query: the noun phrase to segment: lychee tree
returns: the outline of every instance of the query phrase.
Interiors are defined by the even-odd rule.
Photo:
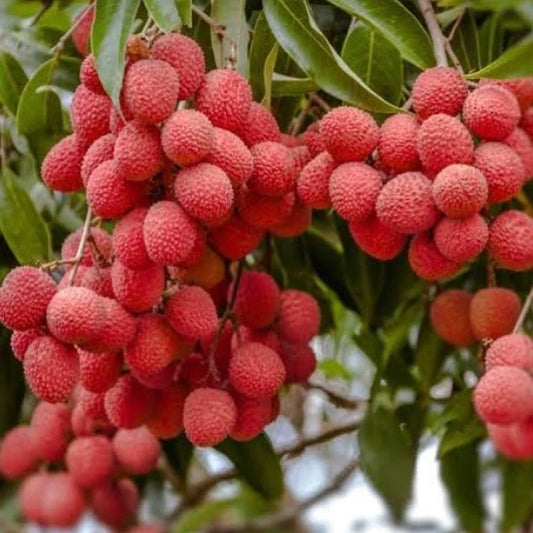
[[[5,354],[0,360],[0,529],[16,532],[26,524],[72,528],[89,512],[114,532],[198,532],[303,531],[302,513],[342,488],[359,471],[387,505],[392,522],[403,522],[411,500],[418,453],[426,441],[436,442],[441,477],[460,531],[530,530],[533,511],[533,323],[529,312],[533,297],[533,42],[531,1],[393,0],[121,0],[20,2],[5,0],[0,7],[0,261],[3,281],[0,291],[1,344]],[[331,475],[315,493],[298,500],[285,474],[292,464],[322,445]],[[496,514],[486,508],[488,477],[499,480],[501,502]],[[210,462],[223,456],[230,466],[214,471]],[[345,444],[341,459],[330,453],[338,439]],[[307,407],[319,403],[319,416]]]

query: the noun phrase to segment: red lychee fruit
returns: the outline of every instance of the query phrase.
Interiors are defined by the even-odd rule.
[[[406,114],[397,114],[391,116],[382,124],[379,135],[378,152],[380,160],[389,168],[399,173],[416,170],[420,169],[420,161],[416,146],[416,142],[419,126],[416,118]]]
[[[181,385],[173,385],[158,392],[155,400],[155,404],[152,415],[146,424],[150,431],[159,439],[170,439],[176,437],[183,429],[183,411],[185,402],[188,392],[186,388]]]
[[[465,218],[473,215],[479,212],[488,200],[488,185],[482,172],[473,166],[460,164],[453,164],[440,171],[437,175],[433,183],[433,197],[438,208],[450,218]]]
[[[501,337],[497,339],[492,343],[487,351],[485,359],[485,366],[487,370],[499,366],[510,366],[522,368],[528,371],[533,370],[533,340],[525,334],[519,333],[513,333]]]
[[[297,182],[297,193],[300,200],[306,205],[315,209],[327,209],[332,206],[329,191],[330,177],[337,164],[328,152],[324,151],[315,156],[310,162],[306,164],[300,173]]]
[[[313,297],[305,292],[293,289],[286,289],[281,292],[280,297],[280,306],[278,320],[278,327],[280,336],[285,340],[298,344],[303,344],[309,342],[319,331],[321,317],[319,305]]]
[[[31,424],[36,452],[39,458],[45,461],[58,461],[62,460],[66,450],[71,429],[70,425],[71,411],[67,405],[58,403],[56,404],[42,402],[37,405],[32,415]]]
[[[76,138],[79,143],[86,147],[90,146],[93,142],[110,131],[109,126],[109,118],[111,106],[111,102],[107,95],[97,94],[92,92],[83,85],[79,85],[73,96],[70,110],[73,129],[76,134]]]
[[[274,116],[271,111],[259,103],[252,102],[249,110],[237,133],[247,146],[250,147],[263,142],[269,141],[278,143],[281,142],[281,135],[279,127]]]
[[[171,33],[161,36],[155,41],[151,48],[151,58],[165,61],[171,65],[178,75],[179,83],[178,100],[184,100],[192,96],[198,90],[204,79],[205,75],[205,61],[203,52],[200,46],[192,39],[180,33]]]
[[[294,193],[289,193],[281,197],[272,197],[260,195],[246,186],[242,186],[239,190],[237,201],[237,206],[239,211],[239,215],[242,220],[254,227],[261,230],[266,230],[275,226],[280,223],[291,214],[295,201],[295,197]]]
[[[31,475],[25,478],[19,490],[18,499],[21,512],[26,520],[41,525],[45,525],[43,514],[42,502],[43,496],[47,490],[48,472],[42,471]]]
[[[502,142],[513,149],[519,156],[524,167],[526,181],[530,179],[533,175],[533,139],[521,128],[515,128],[511,134],[506,138]]]
[[[11,480],[21,478],[31,473],[37,465],[38,461],[38,457],[33,436],[33,431],[31,427],[25,426],[17,426],[5,433],[0,444],[0,472],[3,477]]]
[[[432,115],[441,113],[454,116],[459,113],[468,94],[468,87],[466,82],[458,71],[449,67],[434,67],[422,72],[416,79],[412,91],[413,107],[420,118],[425,119]]]
[[[106,94],[98,75],[94,60],[94,56],[90,53],[82,62],[80,69],[80,80],[86,88],[93,92],[97,94],[104,95]]]
[[[76,134],[72,134],[65,137],[51,148],[44,159],[41,168],[41,175],[44,182],[50,188],[62,192],[71,192],[83,189],[83,182],[81,176],[82,161],[84,160],[85,151]]]
[[[39,327],[45,321],[46,310],[50,301],[56,293],[56,286],[52,278],[46,273],[34,267],[26,266],[13,268],[6,276],[0,288],[0,321],[7,327],[11,329],[26,330]]]
[[[113,158],[113,156],[116,139],[115,134],[109,133],[97,139],[92,143],[83,157],[80,174],[84,186],[87,186],[89,178],[92,173],[100,164]]]
[[[533,218],[526,213],[515,210],[510,210],[504,212],[497,216],[490,226],[489,230],[488,251],[499,267],[515,271],[525,271],[533,268]]]
[[[311,224],[312,213],[311,209],[300,201],[296,201],[290,214],[277,224],[269,229],[272,234],[278,237],[285,238],[295,237],[304,233]]]
[[[432,227],[438,219],[439,214],[433,198],[431,181],[423,174],[419,172],[407,172],[396,177],[385,184],[377,199],[376,206],[377,218],[386,226],[400,233],[416,233],[424,231]]]
[[[97,227],[92,227],[89,232],[89,236],[83,250],[80,264],[86,266],[91,266],[96,263],[95,258],[103,261],[107,261],[111,258],[112,252],[112,247],[111,236],[105,231]],[[79,229],[67,236],[61,248],[61,259],[66,261],[74,259],[77,254],[83,231]]]
[[[119,221],[115,226],[112,239],[112,248],[117,259],[126,267],[134,270],[148,268],[152,263],[150,260],[145,246],[143,234],[143,225],[148,211],[148,207],[139,207],[134,209]]]
[[[474,343],[476,340],[470,326],[470,307],[472,296],[468,291],[456,289],[451,289],[444,291],[438,295],[432,303],[430,309],[430,317],[433,328],[439,337],[453,346],[460,347],[466,347]]]
[[[270,398],[249,398],[238,395],[234,395],[235,402],[237,410],[237,416],[235,424],[230,433],[230,437],[234,440],[242,442],[248,441],[254,439],[270,421],[270,417],[272,408],[272,402]]]
[[[238,217],[234,215],[228,222],[210,231],[210,241],[214,248],[224,257],[228,259],[235,260],[241,259],[256,248],[259,244],[263,236],[263,232],[251,226]]]
[[[237,415],[235,403],[231,396],[226,391],[208,388],[198,388],[189,394],[185,402],[183,416],[185,433],[190,442],[197,446],[203,447],[214,446],[222,441],[228,436],[235,424]]]
[[[33,341],[44,334],[40,329],[35,328],[21,331],[17,330],[13,331],[10,340],[10,346],[14,356],[20,361],[24,361],[25,355],[28,348]]]
[[[326,144],[326,148],[335,160],[340,162],[363,161],[370,155],[377,146],[379,135],[379,129],[375,121],[369,113],[352,107],[342,106],[329,111],[320,122],[320,133]]]
[[[104,436],[98,435],[94,436],[78,437],[72,441],[68,448],[65,461],[68,471],[75,483],[81,487],[86,488],[96,487],[108,481],[111,476],[114,464],[113,448],[110,441]]]
[[[308,148],[311,153],[312,157],[316,157],[319,154],[327,150],[324,138],[323,137],[320,132],[320,122],[318,121],[310,124],[306,130],[303,136],[304,143]]]
[[[46,491],[42,495],[42,512],[43,522],[48,525],[58,527],[72,527],[77,523],[84,511],[85,507],[85,502],[82,490],[78,487],[70,474],[64,472],[48,473],[48,479],[46,483]]]
[[[519,105],[514,95],[505,88],[493,85],[486,85],[477,88],[467,96],[463,109],[463,119],[467,128],[477,136],[483,139],[496,141],[505,139],[515,129],[519,122],[521,113]]]
[[[356,244],[367,254],[376,259],[383,261],[391,260],[400,254],[407,240],[407,236],[392,229],[385,225],[374,215],[365,220],[349,223],[349,230]]]
[[[132,520],[139,504],[139,496],[137,488],[131,479],[124,478],[115,482],[107,483],[96,488],[92,491],[90,501],[93,512],[99,520],[115,529],[121,529],[127,526]]]
[[[115,384],[121,373],[123,361],[119,352],[104,352],[96,353],[78,349],[78,353],[80,369],[80,382],[83,387],[92,392],[99,393],[107,391]]]
[[[94,5],[86,7],[76,16],[75,20],[76,24],[71,35],[73,43],[82,56],[86,56],[89,54],[90,42],[90,36],[92,24],[94,17]]]
[[[159,442],[149,430],[144,426],[138,428],[129,430],[121,429],[116,433],[113,439],[112,445],[115,456],[122,467],[129,473],[135,475],[145,475],[152,471],[155,467],[161,452],[161,447]]]
[[[305,383],[313,373],[315,371],[317,362],[315,354],[311,348],[306,344],[295,344],[283,343],[281,353],[281,357],[285,366],[286,372],[285,383]]]
[[[514,291],[499,287],[491,287],[485,289],[479,290],[474,296],[471,303],[470,312],[470,318],[472,330],[477,339],[496,339],[512,332],[520,311],[521,306],[519,297]]]

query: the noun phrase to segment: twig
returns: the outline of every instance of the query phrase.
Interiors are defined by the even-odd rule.
[[[533,286],[529,292],[524,303],[519,316],[515,325],[513,332],[517,332],[522,326],[525,320],[533,302]]]
[[[290,127],[290,134],[294,136],[300,133],[301,131],[307,115],[312,106],[311,100],[307,98],[305,104],[294,119]]]
[[[75,29],[81,24],[93,8],[93,4],[90,4],[79,17],[75,20],[73,24],[66,33],[62,35],[58,41],[50,51],[54,56],[59,57],[64,47],[65,43],[70,37]]]
[[[488,287],[495,287],[497,284],[495,266],[495,264],[493,260],[489,255],[487,258],[487,283]]]
[[[436,60],[437,66],[446,66],[448,65],[445,47],[446,39],[442,32],[434,11],[430,0],[417,0],[417,3],[428,28],[432,40],[435,58]]]
[[[46,12],[51,6],[53,2],[53,0],[43,0],[42,3],[43,4],[37,13],[35,14],[30,23],[30,26],[34,26]]]
[[[68,259],[59,259],[51,261],[50,262],[39,265],[39,268],[43,270],[52,270],[58,267],[63,265],[74,264],[75,260],[75,258],[70,258]]]
[[[525,212],[532,216],[533,216],[533,204],[523,190],[521,190],[515,197],[517,201],[521,204],[524,209]]]
[[[174,490],[178,493],[182,493],[184,488],[182,481],[171,466],[167,459],[165,454],[162,454],[159,459],[157,466],[158,470],[162,473],[164,478],[170,483]]]
[[[318,390],[322,392],[327,395],[328,399],[334,404],[339,407],[347,409],[357,409],[365,400],[356,399],[352,398],[348,398],[334,391],[323,385],[315,383],[308,383],[302,386],[307,389],[313,389]]]
[[[308,100],[316,104],[320,107],[325,111],[328,112],[331,110],[331,106],[321,97],[316,93],[309,93],[307,96]]]
[[[232,526],[215,526],[208,531],[211,533],[244,533],[270,531],[282,527],[286,526],[293,522],[300,514],[320,501],[328,497],[341,488],[354,471],[360,467],[360,463],[358,459],[352,459],[338,475],[333,478],[332,482],[320,490],[310,497],[297,503],[292,506],[288,506],[270,515],[259,517],[244,524]]]
[[[90,208],[88,208],[85,221],[76,255],[73,261],[73,266],[70,272],[69,281],[69,285],[73,284],[75,277],[79,268],[79,266],[84,254],[84,249],[90,234],[91,222],[92,213]]]
[[[458,27],[464,16],[467,10],[463,9],[459,16],[458,16],[454,22],[451,30],[446,39],[450,42],[452,41]]]
[[[201,9],[193,3],[192,6],[192,10],[197,16],[211,27],[212,27],[215,33],[220,33],[222,36],[225,32],[226,26],[218,23],[217,21],[208,15]]]
[[[402,110],[408,111],[412,106],[412,98],[410,95],[409,97],[404,103],[401,107]]]
[[[445,40],[445,48],[447,53],[455,67],[457,71],[461,73],[462,74],[464,74],[464,71],[460,62],[457,56],[454,51],[452,46],[449,40]]]

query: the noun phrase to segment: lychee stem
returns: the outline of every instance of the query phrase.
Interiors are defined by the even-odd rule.
[[[73,262],[73,267],[70,273],[69,281],[69,285],[72,285],[74,281],[76,275],[81,261],[83,257],[85,246],[87,243],[90,233],[92,214],[91,208],[88,208],[85,221],[83,228],[82,233],[76,255]]]
[[[57,58],[61,53],[64,47],[65,43],[70,37],[75,29],[82,23],[91,10],[93,4],[90,4],[84,11],[75,21],[71,27],[61,37],[55,45],[51,48],[50,52]]]
[[[445,47],[446,39],[442,32],[430,0],[417,0],[417,3],[425,21],[431,37],[437,66],[447,66],[448,64]]]
[[[527,296],[516,323],[513,332],[516,333],[522,326],[525,320],[533,302],[533,285]]]

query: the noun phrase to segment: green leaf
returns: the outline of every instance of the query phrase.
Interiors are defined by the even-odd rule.
[[[278,73],[274,73],[273,77],[272,92],[273,96],[279,97],[284,96],[300,96],[306,93],[319,90],[319,86],[310,78],[297,78],[290,76],[283,75]]]
[[[180,18],[186,26],[191,27],[192,25],[192,0],[174,0],[178,10]]]
[[[283,494],[284,488],[283,475],[279,459],[275,453],[269,440],[264,433],[249,442],[239,442],[227,439],[215,447],[217,450],[229,458],[235,466],[239,473],[249,485],[267,500],[278,499]]]
[[[237,71],[246,78],[248,78],[249,69],[247,52],[249,39],[249,31],[245,12],[246,0],[224,0],[212,2],[211,16],[217,23],[225,26],[225,35],[223,39],[213,30],[211,31],[213,51],[218,68],[225,68],[229,59],[233,52],[236,56],[237,64]]]
[[[500,13],[496,12],[487,18],[479,30],[478,35],[480,46],[480,54],[481,66],[485,66],[497,58],[501,52],[501,50],[503,43],[503,32]]]
[[[515,45],[508,49],[494,61],[483,68],[466,76],[470,79],[477,79],[482,77],[501,78],[507,78],[529,76],[533,75],[533,62],[530,60],[533,53],[533,36],[532,34]]]
[[[249,79],[252,89],[255,101],[261,101],[265,93],[265,82],[263,72],[263,68],[269,54],[276,43],[276,41],[268,25],[263,11],[261,11],[256,21],[250,45],[249,59],[250,69],[250,75]]]
[[[272,49],[269,53],[264,64],[263,73],[265,92],[261,103],[270,110],[271,105],[272,89],[272,82],[274,70],[278,54],[279,46],[276,42]]]
[[[401,313],[400,313],[387,323],[383,329],[384,346],[383,360],[385,365],[388,361],[388,357],[397,352],[407,343],[409,336],[415,325],[419,322],[421,315],[421,302],[417,301],[410,305]]]
[[[174,439],[162,441],[162,446],[167,459],[182,481],[184,485],[186,485],[189,467],[194,453],[194,448],[183,432]]]
[[[328,379],[339,379],[348,380],[352,378],[352,374],[339,360],[335,359],[326,359],[318,362],[318,368],[324,375]]]
[[[403,83],[403,63],[399,52],[384,36],[362,24],[356,24],[348,34],[344,42],[341,55],[351,69],[362,78],[367,85],[386,100],[396,104],[400,101]]]
[[[144,0],[144,3],[148,12],[158,26],[165,32],[171,32],[180,28],[181,26],[181,22],[176,3],[172,0]]]
[[[530,515],[533,504],[533,462],[513,461],[505,460],[502,467],[502,506],[501,517],[502,515],[501,531],[510,531],[515,527],[521,525]]]
[[[442,458],[454,450],[465,445],[479,440],[486,435],[486,430],[484,424],[475,416],[473,416],[464,422],[452,422],[449,426],[441,440],[438,451],[438,457]]]
[[[120,108],[119,99],[124,74],[126,45],[141,0],[96,0],[96,11],[91,33],[91,47],[100,79],[107,93],[111,98],[116,108]]]
[[[172,533],[197,533],[205,530],[205,526],[212,524],[219,515],[233,508],[238,501],[237,497],[236,498],[226,499],[209,501],[186,511],[181,514],[179,518],[171,529]]]
[[[446,344],[437,336],[432,327],[427,314],[422,322],[418,336],[415,352],[415,357],[416,367],[419,371],[424,391],[428,391],[434,384],[446,354]]]
[[[363,22],[373,29],[380,33],[397,48],[404,59],[421,69],[426,69],[435,65],[432,44],[428,34],[415,16],[397,0],[382,0],[378,2],[374,0],[327,0]]]
[[[444,457],[440,463],[440,475],[446,487],[451,505],[461,526],[460,531],[472,533],[477,533],[483,530],[485,512],[481,495],[479,458],[476,444],[472,443],[455,449]]]
[[[264,0],[263,4],[266,17],[270,27],[281,46],[287,53],[299,66],[311,78],[325,91],[341,100],[368,110],[376,112],[390,113],[397,112],[398,108],[382,98],[363,82],[360,77],[353,73],[321,32],[313,18],[307,0]]]
[[[415,454],[408,434],[403,430],[394,414],[381,407],[368,413],[359,431],[359,442],[361,453],[361,460],[363,471],[376,490],[385,501],[396,521],[401,519],[411,498],[413,477],[415,469]]]
[[[38,261],[48,261],[51,256],[51,240],[48,228],[36,210],[31,199],[26,192],[17,182],[17,177],[5,166],[1,175],[0,191],[0,229],[10,249],[20,264],[33,264]]]
[[[471,12],[467,11],[464,15],[456,30],[451,43],[452,47],[466,73],[478,70],[482,66],[480,45],[477,27]]]
[[[16,115],[20,95],[28,80],[26,74],[17,60],[9,54],[4,52],[0,52],[0,102],[5,106],[6,110],[14,116]]]

